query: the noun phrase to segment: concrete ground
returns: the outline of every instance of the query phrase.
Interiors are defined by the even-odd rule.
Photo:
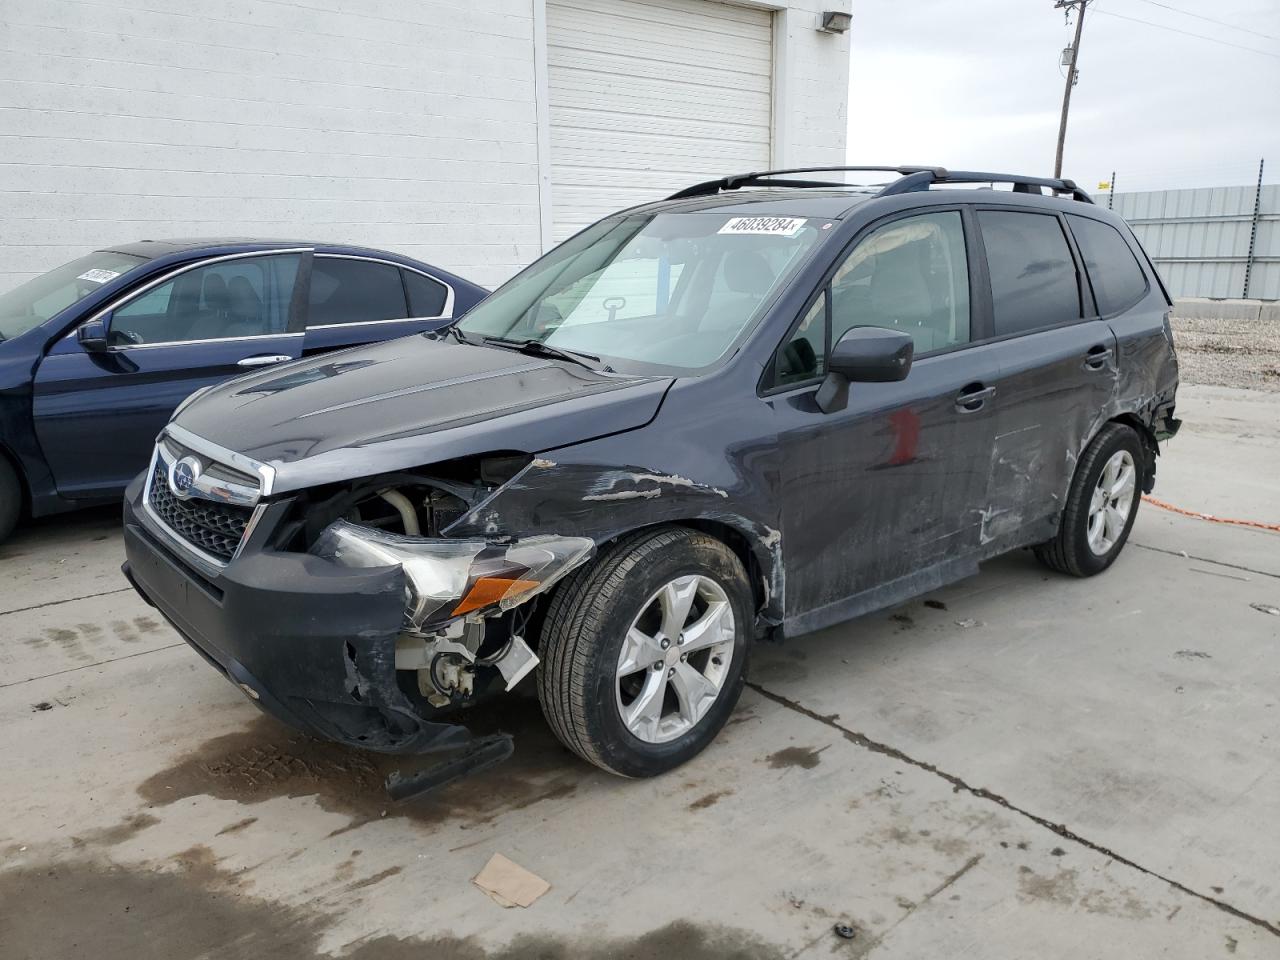
[[[1280,615],[1280,534],[1194,520],[1144,504],[1127,551],[1108,574],[1084,582],[1046,573],[1025,552],[990,563],[979,576],[922,599],[785,646],[757,648],[749,688],[730,726],[700,759],[657,781],[627,782],[596,772],[556,746],[530,701],[513,702],[503,719],[518,741],[514,760],[413,807],[388,807],[381,796],[382,761],[311,742],[271,722],[193,653],[122,584],[115,512],[103,511],[28,526],[0,550],[0,805],[0,958],[341,958],[661,958],[774,957],[1191,958],[1280,957]],[[1191,386],[1180,397],[1185,426],[1162,458],[1157,496],[1184,508],[1280,523],[1280,395]],[[498,907],[469,881],[496,851],[547,879],[552,889],[528,909]],[[837,921],[853,926],[852,940],[834,936]]]

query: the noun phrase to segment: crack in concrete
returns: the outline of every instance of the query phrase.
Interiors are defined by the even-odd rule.
[[[1183,559],[1199,561],[1264,576],[1280,579],[1280,574],[1222,561],[1211,558],[1188,554],[1184,552],[1151,546],[1132,541],[1132,545],[1142,549],[1169,555]]]
[[[880,934],[864,948],[867,953],[881,945],[889,935],[917,911],[929,903],[941,893],[953,885],[979,863],[983,858],[982,853],[973,856],[963,865],[949,876],[940,884],[928,893],[918,902],[911,905],[898,920]]]
[[[978,799],[990,801],[1056,834],[1168,885],[1182,893],[1203,901],[1230,915],[1247,922],[1280,938],[1280,926],[1246,912],[1226,902],[1198,891],[1178,881],[1163,875],[1076,833],[1069,828],[1017,806],[1001,795],[981,787],[972,786],[958,776],[942,770],[932,763],[914,758],[900,750],[842,726],[833,717],[820,714],[791,699],[775,693],[752,681],[747,681],[745,685],[771,701],[839,732],[848,742],[930,773],[950,783],[956,791],[963,791]]]
[[[0,683],[0,689],[7,688],[80,671],[158,652],[183,646],[186,644],[180,641],[175,643],[86,664],[42,675],[29,677],[22,680]]]
[[[126,587],[94,593],[82,596],[50,601],[4,611],[0,611],[0,617],[67,603],[132,591],[131,585]]]

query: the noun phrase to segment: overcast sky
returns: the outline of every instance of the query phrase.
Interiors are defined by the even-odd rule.
[[[1175,12],[1172,7],[1280,38],[1280,0],[1095,0],[1087,10],[1062,172],[1092,192],[1115,169],[1117,191],[1247,183],[1256,179],[1258,158],[1267,157],[1266,181],[1280,183],[1280,41],[1224,27]],[[1073,33],[1052,0],[853,0],[849,149],[850,163],[929,164],[1051,176],[1065,71],[1058,62]],[[1122,15],[1269,52],[1269,57],[1123,19]]]

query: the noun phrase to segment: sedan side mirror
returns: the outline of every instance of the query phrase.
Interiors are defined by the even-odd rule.
[[[82,349],[89,353],[98,353],[105,352],[108,347],[107,332],[105,324],[100,320],[91,320],[81,325],[77,331],[77,338]]]
[[[911,368],[914,351],[914,341],[910,335],[900,331],[876,327],[855,327],[848,330],[833,347],[827,365],[828,373],[815,398],[820,409],[826,414],[844,408],[847,403],[848,382],[895,382],[905,379]]]

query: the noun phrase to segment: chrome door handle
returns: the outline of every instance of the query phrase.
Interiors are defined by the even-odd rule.
[[[238,361],[236,366],[243,367],[256,367],[273,365],[293,359],[290,355],[259,355],[245,358]]]
[[[976,389],[967,388],[956,397],[955,404],[957,410],[962,413],[974,412],[982,408],[986,400],[997,394],[995,386],[983,387],[975,385]]]

